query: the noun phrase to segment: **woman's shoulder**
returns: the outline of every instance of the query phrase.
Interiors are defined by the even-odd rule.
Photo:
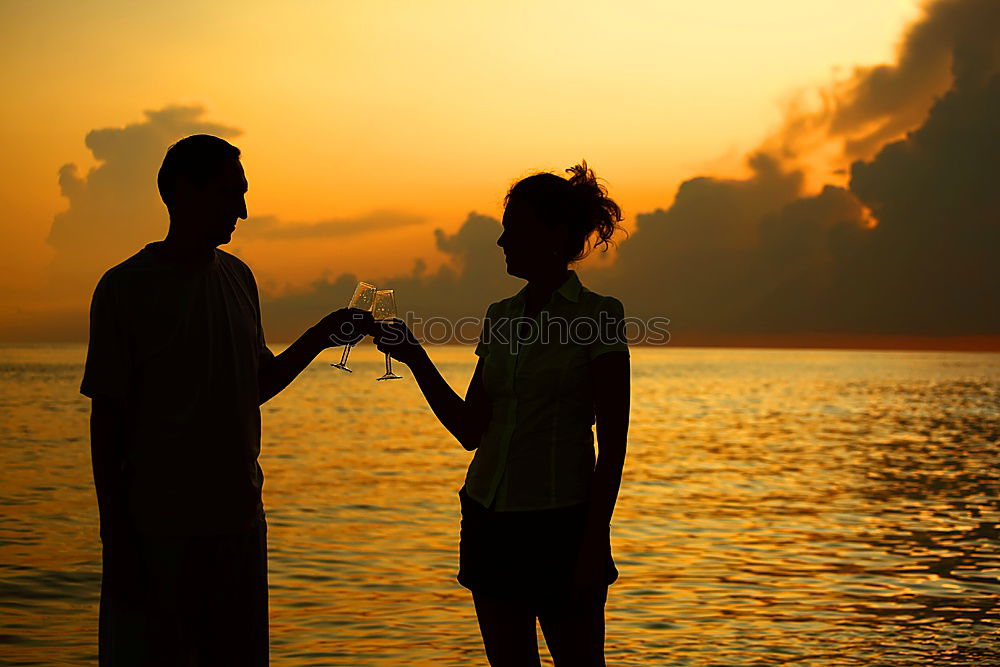
[[[579,303],[584,316],[596,324],[593,330],[597,337],[587,345],[587,354],[591,360],[608,352],[623,352],[628,353],[628,345],[625,327],[626,321],[622,302],[614,296],[599,294],[584,287],[580,290]]]
[[[614,296],[597,293],[582,285],[579,296],[579,302],[585,310],[593,312],[607,312],[613,315],[624,316],[624,307],[621,301]]]
[[[514,307],[516,300],[520,294],[520,292],[510,296],[491,303],[487,307],[486,312],[487,316],[501,316],[511,311]]]

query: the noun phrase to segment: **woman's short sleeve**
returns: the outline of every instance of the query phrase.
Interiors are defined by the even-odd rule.
[[[480,357],[484,357],[488,356],[489,348],[489,332],[490,322],[494,304],[492,304],[488,307],[482,323],[482,329],[480,333],[479,340],[475,349],[475,354]]]
[[[594,359],[606,353],[621,351],[628,352],[628,348],[625,327],[624,307],[620,301],[613,297],[603,297],[596,314],[598,334],[597,339],[587,347],[588,359]]]

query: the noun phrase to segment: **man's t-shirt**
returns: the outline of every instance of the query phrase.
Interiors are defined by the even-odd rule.
[[[103,395],[123,400],[127,422],[124,448],[127,507],[134,526],[143,533],[167,535],[209,535],[245,530],[264,516],[261,498],[263,475],[258,463],[261,433],[257,368],[273,358],[264,341],[256,283],[249,268],[239,258],[218,249],[207,266],[193,267],[170,261],[155,251],[159,243],[153,243],[105,273],[96,288],[92,299],[90,339],[81,392],[91,398]]]

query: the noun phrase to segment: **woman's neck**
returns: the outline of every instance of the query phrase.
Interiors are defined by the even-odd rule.
[[[536,276],[529,279],[525,295],[526,301],[525,313],[530,316],[535,316],[549,300],[555,290],[559,288],[566,280],[569,274],[569,268],[564,266],[555,271]]]

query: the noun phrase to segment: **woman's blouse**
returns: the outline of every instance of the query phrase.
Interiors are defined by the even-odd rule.
[[[556,290],[537,318],[525,318],[525,290],[489,306],[476,354],[484,359],[483,380],[492,411],[490,421],[472,460],[465,481],[466,494],[485,507],[494,507],[497,511],[550,509],[585,502],[595,464],[593,394],[600,389],[592,386],[588,362],[605,353],[629,350],[625,341],[623,305],[615,298],[597,294],[582,286],[575,272],[571,271],[565,282]]]

